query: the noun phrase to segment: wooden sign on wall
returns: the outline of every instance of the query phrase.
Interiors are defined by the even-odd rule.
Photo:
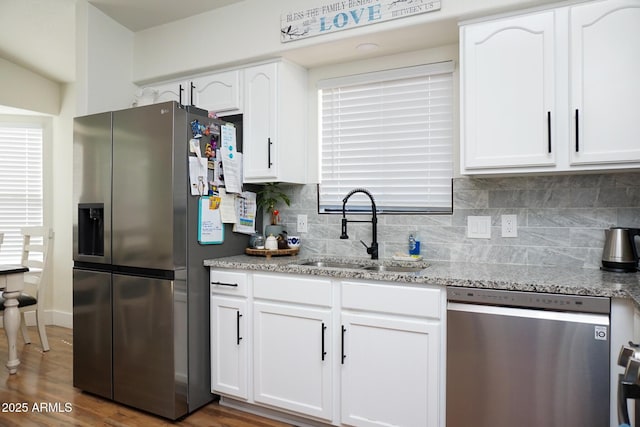
[[[307,9],[292,11],[281,16],[281,42],[287,42],[347,29],[414,15],[441,10],[441,0],[342,0],[338,1],[325,2],[319,6]]]

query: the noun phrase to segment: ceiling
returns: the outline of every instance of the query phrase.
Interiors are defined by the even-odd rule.
[[[197,14],[243,1],[245,0],[89,0],[89,2],[119,23],[135,32],[192,16]]]
[[[0,57],[54,81],[67,83],[75,81],[75,14],[76,2],[82,0],[0,0]],[[245,0],[89,0],[89,2],[109,16],[134,32],[191,16],[210,10],[241,2]]]

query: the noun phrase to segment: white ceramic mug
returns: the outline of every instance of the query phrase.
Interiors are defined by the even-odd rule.
[[[301,242],[299,236],[292,235],[288,235],[287,238],[287,243],[289,248],[297,248],[299,247]]]

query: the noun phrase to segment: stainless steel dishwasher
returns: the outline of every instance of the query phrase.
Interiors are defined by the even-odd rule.
[[[609,425],[610,367],[610,344],[609,340],[610,298],[448,287],[447,339],[446,427],[604,427]]]

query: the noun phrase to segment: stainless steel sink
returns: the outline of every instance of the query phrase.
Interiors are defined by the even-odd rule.
[[[361,269],[363,266],[359,264],[351,263],[334,262],[326,261],[311,261],[305,262],[299,265],[308,266],[328,268],[336,268],[357,269]]]
[[[394,266],[376,265],[374,266],[364,267],[363,269],[365,270],[379,272],[417,272],[422,270],[426,267],[418,267],[398,266]]]

